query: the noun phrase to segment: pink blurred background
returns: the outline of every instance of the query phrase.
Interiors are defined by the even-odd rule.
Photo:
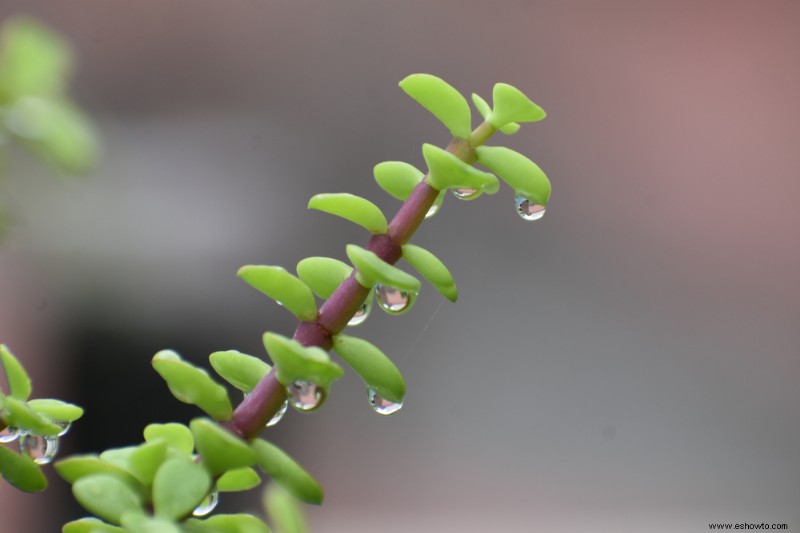
[[[463,92],[489,95],[496,80],[518,85],[548,112],[547,120],[491,141],[525,152],[549,174],[554,192],[544,220],[530,224],[516,217],[510,190],[466,204],[451,197],[414,239],[446,261],[460,286],[461,298],[453,307],[426,285],[413,313],[396,318],[376,314],[358,332],[391,354],[407,378],[409,397],[401,413],[384,419],[370,412],[361,383],[351,374],[336,386],[327,406],[315,417],[294,413],[265,435],[293,452],[327,488],[326,505],[308,512],[315,532],[479,531],[706,531],[710,522],[788,523],[788,531],[800,531],[800,238],[800,3],[789,1],[627,1],[383,2],[145,0],[139,2],[3,0],[0,17],[27,12],[61,31],[76,47],[80,63],[72,92],[95,119],[102,134],[105,159],[90,180],[53,180],[49,171],[20,153],[13,157],[2,189],[15,221],[0,248],[0,339],[30,364],[38,396],[57,395],[84,403],[91,413],[66,440],[67,454],[136,443],[147,421],[197,416],[170,399],[148,362],[160,348],[172,347],[199,363],[213,350],[232,348],[260,355],[264,329],[291,334],[292,318],[234,277],[237,267],[250,262],[288,266],[311,254],[344,258],[344,244],[367,240],[356,227],[304,209],[308,198],[318,192],[352,192],[369,198],[393,214],[398,204],[380,191],[370,176],[375,163],[393,158],[422,166],[421,142],[448,143],[447,131],[395,86],[413,71],[438,74]],[[46,496],[21,495],[0,483],[0,505],[8,531],[52,531],[83,512],[71,503],[67,485],[54,476]],[[220,509],[258,509],[258,501],[226,496]],[[14,512],[27,506],[31,514],[23,526]],[[152,394],[157,406],[141,405]]]

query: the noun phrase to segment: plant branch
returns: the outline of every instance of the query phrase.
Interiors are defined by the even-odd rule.
[[[301,322],[292,337],[305,346],[317,346],[330,351],[333,337],[345,327],[369,294],[370,289],[361,286],[354,277],[355,270],[322,305],[316,322]],[[408,242],[424,219],[440,192],[427,184],[427,176],[421,181],[402,205],[390,223],[388,233],[381,235],[373,235],[366,247],[384,261],[390,264],[396,263],[401,257],[401,246]],[[286,400],[285,387],[277,381],[274,368],[263,377],[253,390],[234,411],[233,419],[224,424],[230,431],[248,440],[257,436]],[[475,148],[482,145],[496,130],[489,122],[484,122],[472,132],[469,140],[454,139],[446,150],[470,165],[476,161]]]

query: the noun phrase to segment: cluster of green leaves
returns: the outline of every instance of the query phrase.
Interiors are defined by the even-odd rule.
[[[0,474],[7,481],[19,489],[28,492],[38,492],[47,488],[47,481],[39,466],[52,460],[52,455],[39,456],[36,450],[26,448],[31,441],[34,446],[44,445],[45,451],[54,454],[57,449],[58,438],[65,433],[71,423],[82,416],[83,411],[80,407],[55,399],[29,399],[32,392],[31,380],[22,365],[5,345],[0,344],[0,361],[8,383],[8,396],[0,390],[0,442],[9,443],[20,439],[20,454],[8,447],[0,445]]]
[[[153,357],[153,365],[178,400],[198,406],[210,416],[193,420],[188,427],[180,424],[153,424],[144,429],[144,444],[58,462],[57,471],[72,484],[76,499],[97,517],[81,519],[65,526],[65,533],[128,531],[132,533],[260,532],[268,526],[250,515],[220,515],[203,519],[191,515],[217,492],[249,490],[261,481],[256,466],[285,491],[272,491],[267,506],[277,527],[285,532],[297,531],[303,517],[293,501],[320,504],[324,494],[315,479],[281,449],[260,437],[242,440],[224,427],[232,422],[235,412],[227,389],[205,371],[166,349]],[[414,74],[399,83],[402,89],[441,120],[456,138],[447,151],[425,143],[422,152],[428,168],[427,175],[405,162],[391,161],[378,164],[373,172],[379,185],[392,196],[405,201],[422,182],[438,193],[429,215],[437,211],[447,190],[472,191],[468,198],[499,191],[499,177],[511,186],[517,197],[544,207],[550,197],[550,184],[543,172],[530,159],[508,148],[481,146],[497,130],[510,135],[519,129],[519,123],[541,120],[545,113],[516,88],[506,84],[494,85],[493,108],[476,94],[472,99],[485,121],[473,132],[469,104],[458,91],[434,75]],[[399,310],[387,304],[381,307],[393,315],[408,309],[422,286],[420,280],[369,250],[350,243],[344,250],[351,264],[329,257],[311,257],[298,262],[295,275],[280,266],[246,265],[237,272],[239,277],[295,315],[301,323],[319,322],[318,297],[324,300],[335,298],[339,289],[351,276],[368,294],[366,302],[348,302],[368,310],[374,294],[380,302],[388,289],[405,296],[408,305]],[[285,389],[290,403],[303,412],[314,410],[324,401],[332,383],[345,372],[324,349],[267,331],[262,340],[275,368],[259,358],[231,350],[210,354],[211,367],[233,387],[247,394],[274,371],[274,377]],[[406,385],[396,365],[378,348],[364,339],[329,330],[332,350],[363,379],[371,396],[399,408],[404,400]],[[391,227],[382,211],[369,200],[345,192],[312,196],[307,207],[342,217],[363,227],[374,236],[391,239]],[[396,242],[404,259],[449,300],[455,301],[459,293],[449,269],[430,251],[408,242]],[[301,383],[321,392],[311,404],[294,401],[293,392]],[[375,409],[384,415],[397,409]],[[489,171],[472,167],[476,161]]]

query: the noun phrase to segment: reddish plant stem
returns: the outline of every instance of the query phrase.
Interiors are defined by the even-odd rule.
[[[331,350],[333,336],[339,333],[353,316],[369,294],[370,289],[363,287],[356,281],[354,271],[321,306],[316,322],[301,322],[292,337],[305,346],[318,346],[326,350]],[[427,174],[403,204],[390,223],[387,234],[373,235],[366,248],[389,264],[395,264],[402,255],[401,246],[409,240],[424,219],[440,192],[426,184]],[[248,440],[257,436],[286,400],[285,387],[278,382],[273,368],[235,410],[233,419],[224,424],[230,431]],[[467,140],[454,139],[446,149],[469,164],[476,160],[474,148]],[[476,133],[485,131],[487,122],[475,129]]]

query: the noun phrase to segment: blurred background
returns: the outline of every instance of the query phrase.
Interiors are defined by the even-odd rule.
[[[422,168],[421,143],[448,144],[447,130],[396,87],[411,72],[435,73],[463,92],[490,96],[494,81],[515,84],[548,112],[547,120],[490,141],[517,149],[537,162],[552,180],[553,194],[544,219],[529,223],[516,216],[510,189],[467,203],[448,196],[440,213],[425,223],[413,241],[432,250],[452,269],[462,296],[454,306],[425,285],[414,310],[401,318],[374,313],[357,332],[391,355],[407,378],[408,396],[404,410],[388,418],[373,414],[359,379],[349,372],[316,417],[293,412],[264,434],[294,454],[326,486],[326,505],[308,510],[314,532],[483,531],[706,531],[710,522],[788,523],[788,531],[800,531],[800,209],[800,2],[473,1],[141,0],[137,2],[2,0],[0,19],[25,12],[56,29],[74,45],[79,62],[71,93],[96,122],[103,144],[103,160],[91,178],[53,180],[49,169],[20,151],[9,160],[2,191],[12,221],[0,245],[0,339],[27,363],[38,397],[55,396],[86,406],[87,414],[65,441],[63,455],[137,443],[147,422],[191,419],[199,412],[174,400],[148,363],[155,351],[169,347],[201,365],[213,350],[234,349],[263,356],[260,338],[266,328],[290,336],[294,318],[234,276],[246,263],[293,265],[310,254],[344,258],[344,244],[367,242],[359,227],[304,208],[309,197],[320,192],[351,192],[371,199],[392,215],[399,204],[376,187],[371,168],[383,160],[404,160]],[[86,513],[72,503],[68,485],[53,475],[45,495],[24,495],[0,483],[3,531],[50,532]],[[222,495],[220,511],[259,510],[259,499]]]

